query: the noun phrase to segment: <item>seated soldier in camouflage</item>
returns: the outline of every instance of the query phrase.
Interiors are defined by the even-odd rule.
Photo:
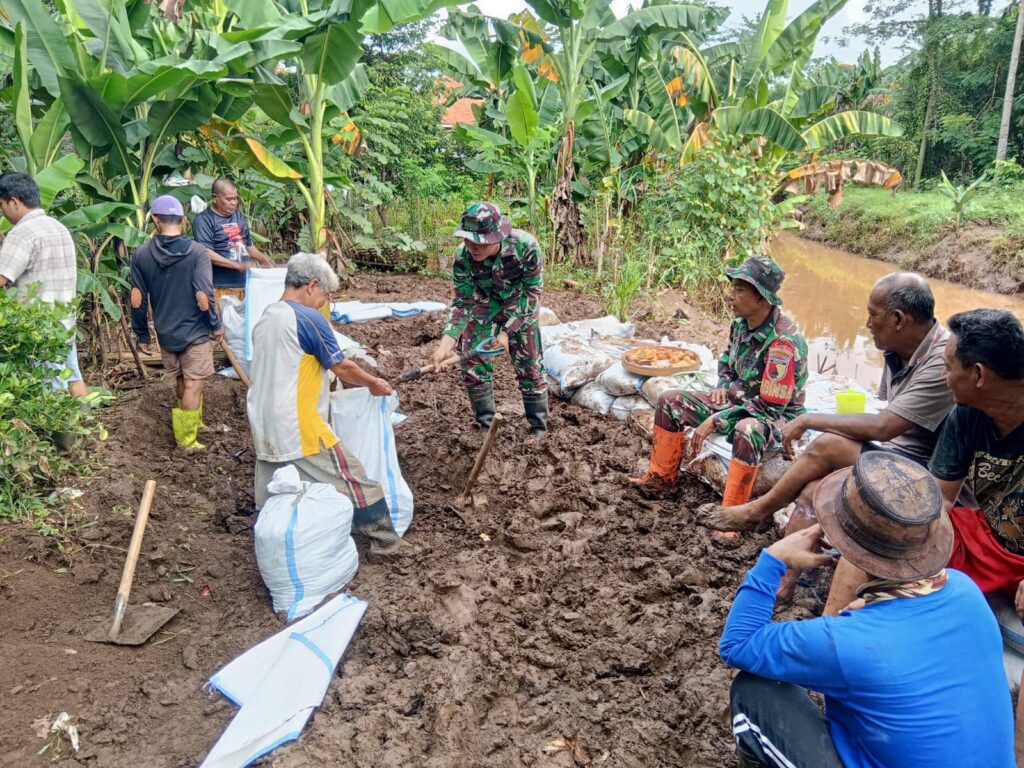
[[[527,232],[513,228],[495,204],[480,202],[467,207],[455,236],[464,239],[457,251],[453,267],[455,294],[441,341],[429,360],[436,372],[444,369],[442,362],[451,355],[457,344],[461,355],[462,378],[468,392],[477,424],[482,428],[489,427],[496,411],[492,383],[493,364],[476,351],[478,344],[494,335],[509,352],[522,395],[526,418],[533,436],[542,437],[547,433],[548,401],[539,327],[539,313],[542,290],[542,254],[537,240]]]
[[[804,388],[807,378],[807,347],[794,322],[777,308],[782,303],[777,294],[785,276],[781,267],[765,256],[755,255],[736,268],[725,270],[733,285],[728,299],[736,319],[731,326],[729,344],[718,363],[719,386],[711,392],[669,391],[660,396],[657,404],[650,467],[644,476],[630,480],[656,490],[665,490],[675,482],[684,453],[684,429],[693,429],[688,445],[690,456],[698,453],[705,439],[715,432],[727,435],[734,447],[722,501],[728,506],[748,501],[764,454],[771,447],[781,443],[781,425],[804,412]]]

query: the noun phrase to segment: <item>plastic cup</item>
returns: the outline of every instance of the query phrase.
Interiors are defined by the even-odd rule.
[[[851,389],[836,393],[836,412],[839,414],[856,414],[865,412],[866,402],[866,396],[864,393]]]

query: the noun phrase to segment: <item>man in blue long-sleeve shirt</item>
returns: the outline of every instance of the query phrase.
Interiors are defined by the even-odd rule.
[[[884,452],[863,453],[853,468],[838,471],[823,480],[813,499],[820,524],[791,535],[763,551],[738,592],[719,646],[725,662],[742,670],[731,691],[733,729],[742,765],[808,768],[1014,768],[1012,708],[1001,658],[1001,638],[994,618],[978,588],[961,572],[944,569],[952,546],[952,532],[938,486],[924,468],[903,457]],[[787,567],[806,568],[825,564],[830,558],[818,553],[823,534],[847,560],[872,575],[855,602],[837,616],[776,623],[771,621],[777,587]],[[825,713],[821,712],[802,687],[825,695]]]

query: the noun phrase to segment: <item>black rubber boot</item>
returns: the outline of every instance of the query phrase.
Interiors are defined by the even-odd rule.
[[[493,420],[495,412],[495,404],[492,384],[488,383],[472,390],[467,390],[474,413],[475,420],[478,426],[484,430],[489,429]]]
[[[402,541],[394,529],[385,499],[381,499],[367,507],[355,508],[353,518],[353,522],[358,531],[366,535],[371,541],[371,551],[376,553],[389,554],[398,551]]]
[[[534,392],[522,394],[525,413],[530,429],[531,436],[538,439],[546,436],[549,414],[548,395],[546,391],[538,393]]]

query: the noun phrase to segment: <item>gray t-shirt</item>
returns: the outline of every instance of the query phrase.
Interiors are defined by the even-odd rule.
[[[928,335],[924,338],[906,366],[896,353],[885,353],[885,365],[879,389],[879,398],[888,401],[887,410],[911,422],[913,426],[906,432],[883,444],[905,454],[927,461],[933,454],[940,430],[953,405],[953,396],[946,381],[943,354],[949,335],[948,331],[936,321]]]

